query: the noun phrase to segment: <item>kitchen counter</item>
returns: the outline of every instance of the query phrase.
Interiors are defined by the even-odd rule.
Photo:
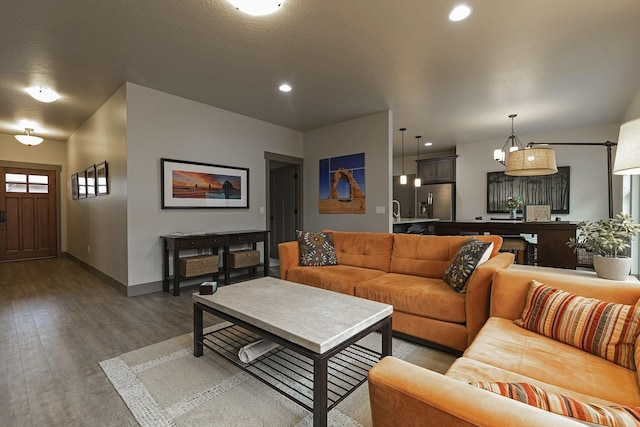
[[[393,223],[393,233],[405,233],[430,234],[432,233],[423,233],[428,228],[429,224],[440,220],[437,218],[402,218],[398,221],[394,220]]]

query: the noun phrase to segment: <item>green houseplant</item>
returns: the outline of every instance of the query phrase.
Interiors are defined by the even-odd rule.
[[[579,237],[569,239],[567,245],[576,251],[580,247],[593,254],[593,263],[598,277],[615,280],[625,280],[629,274],[631,265],[631,258],[622,255],[625,249],[629,248],[631,240],[640,232],[640,225],[635,223],[630,215],[621,213],[612,218],[595,222],[587,221],[579,222],[577,228],[579,232]]]

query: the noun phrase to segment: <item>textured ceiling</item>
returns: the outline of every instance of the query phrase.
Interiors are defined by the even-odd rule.
[[[14,134],[23,131],[22,119],[34,120],[39,136],[65,141],[118,87],[127,81],[301,131],[388,109],[394,110],[394,128],[407,127],[406,141],[417,134],[434,143],[434,152],[464,142],[506,137],[510,131],[509,113],[517,113],[516,130],[519,134],[619,122],[640,84],[640,0],[468,0],[475,12],[465,22],[449,22],[446,15],[458,0],[287,0],[275,15],[255,18],[238,12],[224,0],[176,0],[169,2],[153,0],[32,0],[3,2],[0,27],[0,133]],[[53,86],[64,98],[54,104],[42,104],[29,97],[22,89],[32,85]],[[285,80],[295,88],[290,94],[280,93],[276,87]],[[400,152],[400,134],[394,130],[395,154]]]

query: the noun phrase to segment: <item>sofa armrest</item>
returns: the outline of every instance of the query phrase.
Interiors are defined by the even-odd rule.
[[[393,357],[387,356],[369,371],[368,380],[372,421],[373,427],[410,426],[414,427],[429,426],[498,426],[502,425],[523,426],[585,426],[579,422],[525,404],[473,386]]]
[[[465,301],[465,309],[466,323],[468,335],[468,343],[469,345],[489,317],[491,289],[494,275],[497,270],[508,268],[514,262],[514,255],[511,253],[499,253],[491,258],[485,263],[477,267],[469,279]]]
[[[298,266],[300,261],[299,246],[297,241],[292,241],[288,242],[283,242],[278,244],[278,248],[280,268],[280,278],[286,281],[287,277],[287,273],[290,268]]]

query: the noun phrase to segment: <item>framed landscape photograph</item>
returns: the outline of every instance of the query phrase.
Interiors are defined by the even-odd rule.
[[[78,186],[78,196],[80,199],[88,197],[87,196],[87,191],[86,180],[85,171],[81,171],[83,172],[77,172]]]
[[[109,194],[108,173],[108,166],[106,161],[96,165],[96,177],[97,195],[101,196]]]
[[[86,196],[87,198],[96,196],[96,173],[95,164],[86,169],[85,174],[86,172]]]
[[[249,208],[249,168],[228,166],[161,158],[161,185],[162,209],[177,208]]]
[[[76,201],[79,197],[78,178],[78,173],[75,173],[71,175],[71,189],[72,199]]]

